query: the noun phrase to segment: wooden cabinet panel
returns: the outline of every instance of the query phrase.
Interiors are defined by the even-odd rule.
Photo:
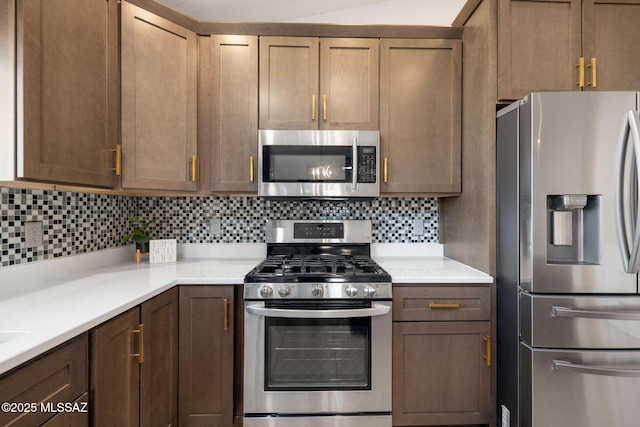
[[[144,361],[140,366],[140,426],[161,426],[178,425],[178,317],[179,302],[178,287],[174,288],[159,295],[141,305],[141,322],[144,327]]]
[[[485,338],[490,332],[490,322],[393,322],[393,426],[416,426],[456,424],[482,424],[489,423],[490,369],[485,358],[487,346]]]
[[[260,129],[314,129],[375,130],[379,128],[378,110],[379,90],[379,39],[292,37],[260,37],[260,92],[259,123]]]
[[[636,0],[625,1],[617,0],[583,0],[583,54],[586,63],[590,64],[592,58],[596,58],[596,90],[630,90],[635,91],[640,88],[640,52],[636,42],[640,37],[640,1]],[[585,70],[587,89],[592,87],[588,85],[593,79],[593,67]]]
[[[197,151],[197,35],[191,31],[123,1],[121,13],[122,127],[122,187],[135,188],[195,191],[197,186],[195,167]]]
[[[381,185],[381,193],[456,194],[460,192],[461,164],[461,40],[427,40],[385,39],[381,41],[380,106],[381,156],[383,160],[383,181]]]
[[[114,184],[113,155],[109,152],[118,142],[118,27],[117,2],[113,0],[24,0],[18,2],[17,97],[18,143],[16,177],[39,180],[110,187]]]
[[[319,39],[312,37],[271,37],[264,36],[259,38],[259,59],[260,67],[259,88],[260,92],[259,109],[259,129],[318,129],[318,115],[317,107],[318,99],[319,63]]]
[[[320,44],[320,111],[319,127],[323,129],[350,130],[379,130],[379,39],[370,39],[322,38]]]
[[[86,333],[54,349],[42,356],[24,365],[10,371],[0,377],[0,402],[27,403],[37,403],[37,410],[26,413],[19,413],[4,411],[0,411],[0,425],[25,426],[40,425],[50,420],[51,425],[60,425],[53,421],[55,412],[42,411],[40,404],[70,403],[84,395],[87,391],[88,379],[88,339]],[[88,425],[87,413],[80,413],[65,425],[77,427]]]
[[[88,393],[84,393],[81,397],[72,402],[74,411],[60,412],[41,426],[43,427],[89,427],[89,412]]]
[[[491,319],[491,288],[486,286],[451,287],[419,285],[420,286],[394,286],[393,311],[393,321],[475,321]]]
[[[91,425],[96,426],[139,426],[139,358],[132,355],[139,352],[140,346],[139,333],[132,333],[139,328],[140,313],[139,308],[134,308],[99,326],[91,331],[91,372],[90,379]]]
[[[200,39],[210,48],[200,60],[202,68],[210,60],[209,70],[203,72],[210,73],[209,80],[211,87],[210,103],[206,106],[211,108],[211,190],[221,192],[257,192],[257,183],[256,178],[257,166],[258,92],[258,38],[254,36],[214,36]],[[207,47],[202,46],[201,52]]]
[[[181,426],[232,427],[234,419],[233,401],[234,361],[234,305],[233,300],[234,290],[233,286],[181,286],[180,290],[179,389],[179,414]]]
[[[500,0],[498,12],[499,31],[498,46],[498,99],[503,100],[512,100],[519,99],[533,91],[557,91],[580,90],[576,83],[578,79],[578,71],[575,67],[581,55],[581,0],[560,0],[551,2],[542,0]]]

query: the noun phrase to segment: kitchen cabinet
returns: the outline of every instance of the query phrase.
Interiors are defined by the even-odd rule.
[[[85,333],[26,363],[0,376],[0,402],[35,405],[35,408],[30,406],[29,411],[21,412],[4,410],[0,412],[0,425],[31,425],[80,427],[89,425],[87,399],[88,367],[88,337]],[[77,403],[78,411],[56,413],[54,409],[58,403],[64,404]]]
[[[17,2],[16,51],[16,104],[2,113],[12,117],[14,107],[16,116],[15,149],[13,132],[7,135],[6,141],[11,145],[2,161],[2,179],[23,179],[108,187],[113,187],[115,179],[113,154],[118,140],[119,75],[118,70],[118,13],[116,0],[23,0]],[[0,10],[0,17],[5,23],[13,21],[7,15],[11,2],[7,2]],[[2,103],[14,100],[8,89]],[[9,30],[7,40],[13,40],[13,32]],[[12,84],[14,79],[7,78],[3,84]],[[4,64],[12,63],[12,53],[8,58]],[[6,126],[15,126],[13,121]]]
[[[121,64],[122,188],[130,188],[193,191],[197,189],[197,36],[194,32],[124,1],[121,8]]]
[[[491,331],[491,290],[488,286],[402,285],[394,285],[393,318],[393,426],[473,424],[486,424],[490,423]]]
[[[90,342],[91,373],[90,378],[91,385],[90,400],[92,425],[97,426],[177,425],[177,377],[178,351],[177,347],[178,317],[178,295],[176,287],[120,315],[97,327],[91,331]]]
[[[259,129],[294,129],[377,130],[379,126],[378,108],[379,100],[379,40],[374,38],[330,38],[262,36],[259,41],[260,76],[259,81]]]
[[[382,174],[381,193],[392,194],[423,194],[450,195],[459,194],[461,190],[461,64],[462,46],[460,40],[402,39],[382,39],[381,44],[380,76],[380,123]]]
[[[188,285],[180,286],[179,391],[179,425],[187,426],[232,427],[234,420],[234,286],[202,286]]]
[[[200,115],[208,118],[201,120],[202,142],[210,144],[210,166],[202,169],[203,174],[210,174],[210,181],[203,184],[210,185],[212,192],[257,193],[256,172],[257,168],[258,92],[258,36],[216,35],[200,38],[200,76],[201,88]]]
[[[533,91],[597,90],[637,90],[640,85],[640,75],[636,72],[640,65],[640,53],[633,42],[640,36],[640,28],[636,25],[640,17],[640,0],[560,0],[556,1],[528,0],[498,0],[498,99],[503,100],[516,100]]]

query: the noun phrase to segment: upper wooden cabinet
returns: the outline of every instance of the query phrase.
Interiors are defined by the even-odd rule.
[[[122,139],[122,187],[167,190],[195,191],[197,186],[197,37],[194,32],[123,1],[121,13],[121,71],[122,87],[121,91]]]
[[[110,151],[118,142],[118,27],[117,0],[23,0],[17,2],[17,112],[17,144],[15,178],[109,187],[114,186],[113,157]],[[6,5],[0,12],[6,12]]]
[[[381,192],[395,194],[409,193],[451,195],[461,193],[461,40],[397,39],[383,39],[381,43],[380,84],[380,118],[382,177]]]
[[[379,39],[349,38],[282,37],[260,36],[260,89],[259,128],[264,129],[313,129],[378,130]]]
[[[498,100],[516,100],[534,91],[600,90],[637,90],[640,86],[640,75],[637,71],[640,66],[640,52],[632,41],[640,38],[640,0],[559,0],[555,1],[533,0],[499,0],[498,6]]]
[[[199,103],[200,123],[200,154],[203,161],[210,160],[210,166],[203,167],[201,179],[202,187],[211,186],[211,192],[256,192],[258,116],[258,36],[217,35],[200,38],[200,99]],[[211,153],[206,153],[205,146]]]

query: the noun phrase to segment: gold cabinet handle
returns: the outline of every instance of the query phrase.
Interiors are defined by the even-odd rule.
[[[584,63],[584,57],[580,57],[578,63],[575,67],[578,68],[579,72],[579,79],[577,83],[576,81],[576,85],[581,88],[585,87],[584,86],[585,79],[584,74],[585,74]]]
[[[484,339],[486,346],[486,354],[482,357],[487,360],[486,361],[486,366],[489,367],[491,366],[491,337],[488,335],[482,338]]]
[[[229,322],[229,300],[225,298],[223,301],[223,330],[226,331],[228,330]]]
[[[327,94],[323,95],[323,120],[326,121],[327,121]]]
[[[388,182],[388,158],[385,157],[383,160],[383,182],[386,183]]]
[[[429,308],[436,308],[453,309],[457,309],[461,307],[458,303],[439,303],[429,302]]]
[[[253,156],[250,156],[250,181],[253,182],[254,182],[254,160]]]
[[[593,88],[596,88],[596,58],[591,58],[591,61],[589,65],[587,65],[587,68],[591,68],[591,82],[587,84]]]
[[[315,121],[316,117],[316,96],[317,95],[313,94],[312,99],[312,121]]]
[[[191,174],[191,181],[196,181],[196,162],[197,158],[194,154],[193,156],[191,156],[190,164]]]
[[[138,363],[140,364],[144,363],[144,324],[140,324],[138,329],[133,330],[130,332],[139,334],[138,344],[139,348],[139,352],[131,355],[134,357],[138,357]]]
[[[121,146],[122,145],[118,144],[115,149],[111,149],[110,151],[115,153],[115,167],[110,170],[116,171],[115,172],[116,177],[121,175],[121,156],[122,158]]]

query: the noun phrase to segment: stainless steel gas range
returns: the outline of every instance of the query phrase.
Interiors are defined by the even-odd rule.
[[[391,375],[392,336],[391,309],[391,276],[370,258],[371,221],[267,221],[267,258],[244,277],[244,427],[391,427],[392,384]]]

